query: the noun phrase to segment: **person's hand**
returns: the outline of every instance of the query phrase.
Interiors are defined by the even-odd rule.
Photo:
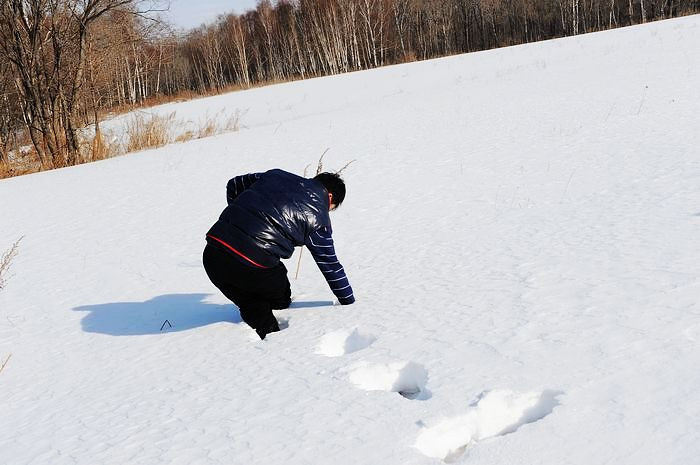
[[[339,305],[349,305],[355,302],[355,300],[354,296],[350,296],[349,298],[339,299],[337,301]]]

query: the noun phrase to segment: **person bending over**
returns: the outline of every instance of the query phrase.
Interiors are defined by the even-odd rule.
[[[227,206],[206,235],[206,244],[203,255],[203,264],[210,281],[239,308],[243,321],[253,328],[261,338],[280,329],[272,310],[288,308],[291,302],[291,290],[286,268],[280,260],[290,258],[295,247],[306,245],[341,305],[354,304],[354,294],[345,272],[335,253],[329,212],[341,205],[346,193],[345,185],[339,174],[323,172],[310,179],[277,169],[261,173],[253,173],[234,177],[227,184]]]

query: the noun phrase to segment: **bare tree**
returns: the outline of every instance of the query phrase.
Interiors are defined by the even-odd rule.
[[[93,24],[108,12],[118,10],[136,13],[132,8],[137,4],[137,0],[4,0],[0,8],[0,57],[10,63],[16,75],[15,82],[20,99],[24,123],[44,168],[75,164],[78,160],[79,143],[76,131],[76,120],[80,94],[85,83],[87,71],[86,60],[88,42]]]
[[[17,99],[14,91],[13,76],[10,68],[7,63],[0,63],[0,167],[4,172],[9,167],[10,159],[10,154],[13,150],[16,154],[18,150],[17,141],[17,133],[19,121],[17,117],[18,113],[16,106]]]

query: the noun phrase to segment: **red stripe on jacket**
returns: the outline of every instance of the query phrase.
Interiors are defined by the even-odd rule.
[[[227,243],[220,239],[211,235],[206,236],[216,241],[224,246],[230,250],[250,263],[260,268],[269,268],[255,262],[245,255]]]

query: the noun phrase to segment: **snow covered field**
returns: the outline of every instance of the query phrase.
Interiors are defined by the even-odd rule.
[[[0,364],[12,355],[0,376],[0,464],[438,464],[444,461],[472,464],[678,464],[697,463],[700,450],[700,17],[695,16],[607,32],[251,90],[153,109],[194,120],[223,110],[242,113],[240,131],[91,164],[0,181],[0,253],[24,234],[7,288],[0,292]],[[331,306],[332,295],[307,251],[297,280],[293,280],[294,306],[276,314],[288,327],[262,341],[241,321],[237,310],[209,283],[200,263],[205,233],[225,205],[225,182],[233,175],[279,167],[301,174],[328,147],[324,167],[335,170],[356,158],[345,172],[349,197],[333,217],[337,250],[358,300],[350,307]],[[297,255],[287,264],[293,277]]]

